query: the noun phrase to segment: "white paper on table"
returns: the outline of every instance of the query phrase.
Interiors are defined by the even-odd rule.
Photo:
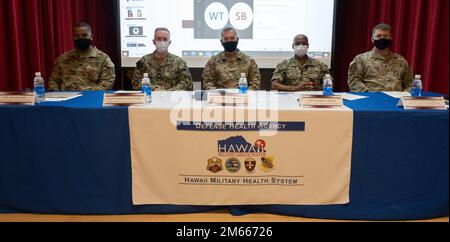
[[[392,97],[397,99],[401,99],[403,97],[410,97],[411,95],[410,93],[404,92],[382,92],[385,94]]]
[[[80,92],[47,92],[45,95],[46,98],[70,98],[75,96],[83,94]]]
[[[338,95],[342,96],[345,100],[349,101],[353,101],[358,100],[369,98],[370,97],[364,96],[363,96],[347,93],[335,93]]]
[[[45,94],[45,102],[62,102],[67,101],[72,99],[77,98],[82,96],[82,93],[80,92],[50,92]]]
[[[303,92],[295,92],[294,94],[299,96],[306,95],[323,95],[323,91],[305,91]]]
[[[290,95],[296,96],[294,97],[298,100],[302,98],[302,96],[307,95],[323,95],[323,91],[303,91],[301,92],[294,92]]]
[[[143,92],[141,91],[129,91],[122,90],[114,92],[116,94],[138,94]]]
[[[54,97],[47,98],[46,96],[45,101],[46,102],[62,102],[77,98],[82,96],[82,94],[80,94],[78,95],[66,98],[52,98]]]

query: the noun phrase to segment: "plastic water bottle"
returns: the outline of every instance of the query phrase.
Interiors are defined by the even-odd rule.
[[[329,96],[333,95],[333,83],[330,74],[327,74],[324,79],[323,84],[323,95],[325,96]]]
[[[40,103],[44,101],[45,99],[45,95],[46,91],[45,86],[45,82],[43,78],[42,77],[40,72],[36,72],[35,74],[34,83],[34,88],[36,95],[36,103]]]
[[[421,76],[420,75],[416,75],[415,78],[412,83],[411,96],[416,97],[422,97],[423,91],[423,85],[421,80]]]
[[[151,103],[152,99],[152,91],[150,83],[150,81],[148,73],[144,73],[144,74],[141,85],[142,91],[142,92],[146,94],[146,104]]]
[[[240,94],[247,94],[248,92],[248,82],[246,76],[246,75],[247,74],[243,73],[242,72],[241,77],[239,81],[239,90]]]

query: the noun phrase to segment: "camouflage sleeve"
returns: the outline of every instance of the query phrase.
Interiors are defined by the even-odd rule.
[[[251,59],[251,63],[250,67],[248,81],[249,79],[249,88],[253,90],[259,90],[261,85],[261,75],[258,67],[255,60],[253,59]]]
[[[368,92],[371,91],[367,88],[363,82],[364,76],[364,69],[362,61],[357,56],[351,63],[349,68],[348,77],[348,84],[351,92]]]
[[[412,82],[414,78],[414,75],[408,64],[405,59],[405,72],[402,77],[403,88],[405,92],[410,92],[412,87]]]
[[[61,62],[59,57],[55,62],[53,66],[53,69],[51,75],[49,79],[48,86],[48,90],[51,91],[60,91],[61,87],[62,80],[61,71]]]
[[[321,62],[320,63],[320,69],[321,71],[319,79],[319,84],[320,88],[323,88],[323,81],[325,77],[327,74],[331,74],[330,68],[325,64]],[[332,76],[331,80],[332,78],[333,84],[335,81],[333,77]]]
[[[181,59],[180,58],[179,64],[177,70],[178,73],[177,74],[178,83],[176,87],[175,86],[175,90],[186,90],[184,91],[192,90],[192,77],[188,67],[185,61]]]
[[[141,59],[136,63],[136,67],[134,72],[132,80],[132,84],[133,90],[137,90],[137,91],[141,90],[141,83],[144,73],[146,73],[146,67],[145,67],[143,59]]]
[[[274,72],[271,80],[272,82],[277,81],[280,83],[284,83],[284,80],[286,80],[286,72],[287,66],[283,63],[278,64]]]
[[[214,78],[215,68],[214,62],[211,58],[211,60],[209,60],[202,74],[202,80],[204,85],[204,89],[207,90],[212,90],[217,89],[215,77]]]
[[[107,90],[112,90],[114,84],[116,75],[115,74],[115,66],[109,57],[106,57],[100,71],[99,82],[98,86],[93,89],[108,91]]]

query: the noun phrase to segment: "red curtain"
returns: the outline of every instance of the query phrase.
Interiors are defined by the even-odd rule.
[[[114,63],[119,64],[119,43],[116,38],[117,30],[117,15],[115,7],[115,1],[109,0],[0,0],[0,90],[21,90],[32,87],[33,72],[40,71],[48,78],[53,62],[57,56],[72,48],[72,24],[81,20],[89,22],[93,27],[95,43],[98,48],[109,54]],[[341,90],[348,90],[347,82],[347,72],[349,64],[356,55],[372,49],[372,44],[370,40],[372,28],[381,21],[391,24],[394,29],[394,39],[393,50],[405,56],[414,72],[423,76],[425,90],[448,94],[449,69],[449,0],[337,0],[336,12],[337,16],[336,26],[335,55],[333,66],[334,78],[338,81],[337,88]]]
[[[394,41],[392,50],[404,56],[408,61],[414,73],[422,75],[425,90],[442,93],[448,95],[449,87],[449,0],[338,0],[337,9],[335,56],[333,70],[335,77],[339,82],[337,87],[342,90],[348,90],[347,79],[347,71],[350,63],[357,54],[371,50],[374,46],[371,42],[371,34],[373,27],[382,22],[388,23],[393,27]]]
[[[54,60],[62,53],[73,48],[72,31],[73,24],[79,21],[85,21],[92,24],[95,46],[109,54],[114,63],[118,63],[118,53],[116,37],[116,26],[115,1],[107,0],[0,0],[0,90],[24,90],[31,87],[34,73],[40,71],[44,77],[49,78]]]

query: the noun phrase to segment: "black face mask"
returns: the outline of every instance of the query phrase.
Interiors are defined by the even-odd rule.
[[[391,39],[387,39],[381,38],[383,39],[375,40],[374,43],[375,47],[380,50],[384,50],[390,47],[392,43],[392,40]]]
[[[91,45],[92,44],[92,40],[90,39],[85,39],[82,38],[74,40],[74,45],[75,43],[76,48],[82,51],[86,51]]]
[[[222,44],[226,52],[233,52],[237,50],[238,42],[239,41],[236,41],[232,42],[222,42]]]

